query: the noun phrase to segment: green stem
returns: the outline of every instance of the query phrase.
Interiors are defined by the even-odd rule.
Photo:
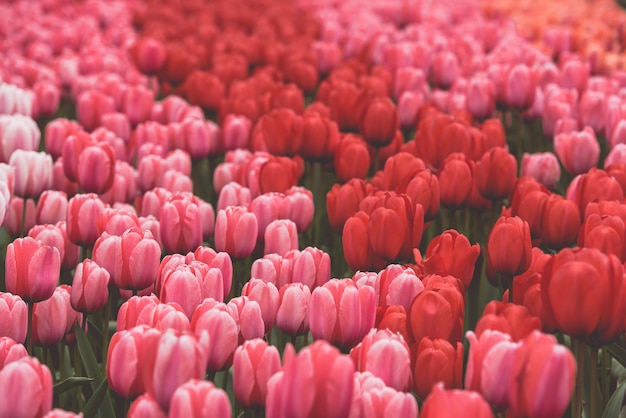
[[[590,347],[590,400],[591,418],[599,418],[598,388],[598,348],[594,347]]]
[[[102,328],[103,341],[102,350],[102,364],[103,372],[106,371],[106,365],[108,353],[109,335],[109,320],[111,313],[111,297],[109,297],[106,304],[103,323]]]
[[[224,374],[222,382],[222,389],[226,392],[228,393],[227,388],[228,388],[229,378],[230,373],[229,369],[228,369],[223,372]]]
[[[26,343],[26,347],[27,351],[30,356],[34,356],[33,349],[33,334],[34,336],[33,323],[34,302],[27,303],[28,309],[28,329]]]
[[[572,409],[571,414],[572,418],[577,418],[581,417],[582,411],[582,397],[584,381],[584,359],[585,353],[584,344],[575,339],[572,339],[572,343],[577,363],[576,384],[576,388],[572,398]]]
[[[610,381],[611,383],[611,365],[612,359],[610,354],[606,348],[602,348],[602,376],[601,381],[602,395],[602,404],[605,405],[607,404],[610,398],[611,394]]]

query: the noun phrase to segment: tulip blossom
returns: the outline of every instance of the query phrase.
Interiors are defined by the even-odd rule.
[[[0,416],[14,416],[34,418],[43,416],[51,410],[53,400],[52,375],[47,366],[41,364],[35,357],[25,357],[8,364],[0,371],[0,397],[4,400],[0,405]]]
[[[445,390],[443,384],[439,383],[434,386],[430,395],[426,398],[424,403],[420,412],[420,417],[425,418],[451,418],[460,416],[460,415],[477,418],[493,418],[494,415],[488,402],[483,399],[478,393],[473,391],[451,390]]]
[[[245,342],[237,348],[234,356],[233,371],[233,385],[237,401],[246,407],[257,406],[264,406],[267,392],[267,384],[269,380],[274,374],[280,370],[280,357],[277,348],[269,345],[261,339],[254,339]]]

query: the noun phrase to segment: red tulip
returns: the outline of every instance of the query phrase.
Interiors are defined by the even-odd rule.
[[[184,83],[180,86],[179,90],[183,96],[187,98],[191,104],[200,106],[203,110],[214,111],[219,109],[221,102],[225,98],[226,89],[224,84],[220,78],[209,72],[194,70],[185,78]]]
[[[587,204],[596,200],[600,201],[603,200],[612,201],[616,200],[620,202],[624,200],[624,193],[620,185],[616,179],[603,170],[592,168],[586,173],[579,176],[572,181],[569,186],[567,192],[568,199],[575,201],[579,208],[581,216],[585,214]]]
[[[492,199],[501,199],[510,195],[514,188],[517,177],[517,162],[514,156],[505,149],[499,147],[495,147],[485,153],[478,164],[475,167],[475,179],[480,193],[487,198]]]
[[[441,204],[452,209],[460,208],[465,204],[471,193],[474,181],[474,174],[473,165],[464,154],[454,153],[444,159],[439,168],[438,175],[440,187],[440,194]]]
[[[492,229],[489,236],[487,248],[489,260],[494,269],[494,271],[506,277],[512,278],[512,276],[522,273],[529,267],[532,257],[531,251],[532,245],[528,223],[517,217],[500,217]],[[506,287],[509,283],[503,283]]]
[[[581,226],[578,235],[578,246],[588,248],[596,248],[607,254],[612,254],[619,258],[622,262],[626,261],[626,240],[625,242],[626,226],[624,220],[620,217],[615,215],[601,216],[597,214],[591,214],[585,220]]]
[[[430,395],[426,398],[419,415],[423,418],[451,418],[460,416],[465,416],[477,418],[493,418],[494,415],[489,404],[477,393],[472,391],[452,390],[445,390],[442,383],[434,385]]]
[[[156,39],[148,37],[141,37],[131,48],[131,55],[136,66],[143,73],[149,75],[153,75],[159,72],[166,59],[166,50],[161,42]]]
[[[370,99],[365,103],[359,118],[358,127],[361,134],[367,143],[377,148],[379,148],[390,143],[394,137],[399,123],[396,107],[388,97],[376,97]]]
[[[551,194],[545,202],[543,209],[541,236],[542,245],[556,250],[572,245],[576,240],[580,223],[580,211],[575,203],[556,194]]]
[[[341,139],[337,147],[334,158],[334,165],[337,176],[340,181],[345,182],[355,178],[365,178],[369,170],[370,164],[370,158],[366,143],[361,136],[354,134],[346,134]]]
[[[491,301],[486,305],[482,315],[475,327],[476,334],[479,338],[483,332],[489,330],[498,331],[510,335],[513,341],[518,341],[522,339],[532,331],[541,329],[541,320],[537,317],[532,315],[527,308],[521,305],[496,301]]]
[[[438,382],[443,382],[446,388],[460,388],[462,384],[463,356],[463,346],[459,341],[455,346],[448,341],[441,339],[432,339],[429,337],[424,337],[419,343],[415,343],[412,347],[412,360],[414,385],[416,394],[423,399],[431,392]]]
[[[341,233],[343,227],[347,220],[357,212],[361,201],[365,197],[366,191],[366,183],[361,179],[352,179],[343,185],[334,184],[331,190],[326,194],[326,207],[330,224],[335,232]]]

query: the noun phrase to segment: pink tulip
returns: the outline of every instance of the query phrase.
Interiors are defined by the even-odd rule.
[[[119,309],[116,323],[117,327],[116,331],[129,330],[140,324],[144,324],[150,321],[156,306],[161,302],[159,300],[154,294],[147,296],[132,296],[121,305]],[[148,320],[144,318],[148,316]]]
[[[309,329],[309,308],[311,293],[309,287],[301,283],[292,283],[282,286],[279,292],[280,302],[276,314],[276,324],[281,331],[292,336],[302,335],[308,333]]]
[[[553,191],[560,180],[561,172],[559,163],[555,155],[549,152],[537,153],[532,154],[524,153],[522,157],[521,168],[521,177],[527,176],[532,177]]]
[[[206,365],[206,370],[215,372],[227,369],[232,365],[233,357],[235,350],[239,344],[239,325],[232,315],[226,304],[218,302],[210,298],[204,300],[198,307],[194,313],[191,322],[191,327],[196,336],[202,336],[204,332],[209,334],[211,339],[207,348],[208,358]]]
[[[249,206],[251,202],[251,194],[249,189],[235,182],[230,182],[221,188],[219,195],[217,206],[217,211],[225,209],[229,206]]]
[[[160,214],[161,240],[166,251],[172,253],[176,252],[183,253],[194,250],[202,244],[202,220],[200,211],[198,205],[184,195],[180,194],[175,194],[164,203]]]
[[[239,148],[245,148],[249,140],[252,124],[248,118],[240,115],[228,114],[222,124],[222,137],[225,150],[233,150]]]
[[[178,387],[172,396],[169,411],[169,418],[229,418],[232,416],[230,403],[227,393],[223,390],[216,387],[212,382],[201,380],[193,379]]]
[[[298,232],[303,232],[307,230],[312,223],[314,212],[313,192],[301,187],[292,187],[285,192],[285,196],[280,205],[279,217],[283,219],[290,219],[296,224]]]
[[[68,201],[67,195],[64,191],[50,190],[44,190],[40,196],[37,202],[36,222],[39,224],[54,224],[60,221],[66,221],[66,216]]]
[[[14,417],[37,418],[43,416],[52,409],[53,393],[51,373],[47,366],[43,365],[34,357],[24,357],[5,366],[0,372],[0,398],[4,400],[0,404],[0,416],[7,417]]]
[[[312,291],[309,310],[309,323],[313,339],[324,339],[345,348],[351,348],[361,341],[374,325],[376,300],[374,289],[368,286],[363,287],[359,289],[351,279],[333,279]]]
[[[10,363],[20,359],[28,356],[26,349],[22,344],[15,341],[8,337],[4,336],[0,338],[0,370]]]
[[[162,43],[157,39],[146,37],[141,37],[135,45],[133,45],[131,52],[134,62],[139,70],[145,74],[150,75],[156,74],[161,68],[165,62],[168,53]]]
[[[566,134],[559,134],[555,136],[554,141],[555,151],[561,162],[568,172],[574,175],[585,173],[591,168],[597,166],[600,150],[599,144],[592,129],[587,126],[583,131]]]
[[[143,368],[152,367],[146,365],[146,355],[151,350],[151,346],[155,346],[160,339],[161,333],[155,329],[144,326],[139,326],[126,331],[119,331],[114,334],[109,344],[107,356],[106,372],[108,385],[118,394],[125,398],[130,398],[146,392],[146,388]]]
[[[423,404],[420,413],[420,418],[452,418],[462,416],[481,418],[493,418],[494,416],[490,406],[478,393],[473,391],[453,390],[445,390],[442,382],[433,386],[432,391]]]
[[[105,306],[108,296],[108,286],[110,278],[109,272],[94,261],[89,259],[86,259],[77,266],[73,277],[71,297],[70,301],[73,308],[79,312],[88,313],[94,313]]]
[[[59,252],[60,259],[63,260],[65,255],[65,240],[63,232],[59,226],[47,224],[45,225],[36,225],[30,229],[28,235],[38,241],[40,241],[44,244],[56,248]]]
[[[395,390],[392,388],[386,387],[379,389],[373,389],[364,391],[361,398],[361,405],[364,416],[380,418],[389,418],[393,417],[404,418],[409,418],[418,416],[418,407],[416,399],[412,394]]]
[[[239,344],[242,344],[244,341],[256,338],[262,338],[265,334],[265,328],[262,316],[260,305],[246,296],[240,296],[232,299],[227,303],[227,307],[231,315],[237,323],[239,328]]]
[[[391,265],[377,275],[374,289],[378,289],[378,301],[377,305],[382,307],[394,305],[402,305],[407,312],[413,300],[424,288],[422,281],[416,275],[412,269],[406,269],[398,265]]]
[[[52,183],[53,162],[51,156],[43,152],[29,151],[19,149],[12,153],[9,162],[10,165],[15,168],[14,177],[14,191],[15,195],[25,198],[38,198],[44,190],[49,189]]]
[[[104,114],[101,117],[101,127],[102,127],[111,132],[118,138],[122,139],[126,143],[128,142],[131,136],[131,127],[129,119],[127,115],[123,113],[117,112],[110,113]]]
[[[83,414],[81,413],[75,413],[56,408],[54,409],[53,409],[45,415],[44,414],[43,418],[83,418]]]
[[[10,199],[4,219],[4,226],[11,236],[22,236],[24,232],[29,230],[36,224],[36,206],[33,199],[23,199],[15,196]],[[24,210],[24,204],[26,207]]]
[[[100,213],[99,213],[96,219],[96,224],[98,235],[100,236],[105,232],[111,235],[120,236],[127,230],[134,227],[137,228],[140,226],[138,217],[134,212],[123,209],[115,208],[106,208]]]
[[[367,371],[382,379],[386,386],[402,391],[407,390],[412,387],[410,350],[403,337],[399,334],[395,334],[387,329],[378,331],[373,328],[363,339],[363,340],[350,351],[350,356],[354,362],[356,371],[364,372]]]
[[[77,245],[93,246],[99,235],[97,231],[96,220],[98,216],[105,208],[105,204],[100,200],[95,193],[77,195],[69,200],[67,210],[67,233],[70,240]]]
[[[0,115],[0,162],[8,163],[13,152],[17,150],[30,151],[36,151],[39,147],[41,134],[34,120],[27,116],[17,114],[13,115]]]
[[[8,245],[6,256],[6,287],[7,291],[20,296],[27,302],[37,302],[45,300],[51,297],[59,280],[60,270],[60,257],[59,252],[56,248],[46,245],[30,237],[17,239]]]
[[[291,282],[292,264],[292,257],[282,257],[277,254],[269,254],[261,258],[257,259],[252,263],[251,272],[251,277],[260,279],[265,282],[275,284],[278,289]],[[296,252],[295,253],[289,255],[293,256]]]
[[[354,382],[354,367],[352,362],[348,357],[341,354],[338,349],[323,341],[317,341],[304,348],[296,355],[291,345],[286,351],[283,369],[269,380],[266,401],[266,413],[268,418],[274,418],[286,416],[297,417],[348,417],[352,402]]]
[[[265,334],[271,331],[276,322],[276,315],[279,305],[279,292],[275,285],[256,278],[251,278],[243,287],[241,294],[258,303],[261,309],[262,318],[265,325]]]
[[[115,102],[113,98],[99,91],[91,90],[80,94],[76,100],[76,107],[77,119],[82,126],[88,131],[92,131],[100,125],[100,119],[102,115],[113,112],[115,109]]]
[[[276,347],[270,345],[262,339],[254,339],[245,342],[237,348],[234,356],[233,369],[233,384],[236,400],[246,408],[257,406],[264,407],[265,403],[267,391],[267,383],[274,374],[279,371],[281,366],[279,353]]]
[[[255,197],[249,205],[247,209],[255,215],[257,222],[257,239],[260,240],[264,239],[264,233],[268,225],[272,222],[281,218],[280,215],[281,205],[285,195],[278,193],[267,193]]]
[[[68,289],[62,287],[57,287],[54,292],[51,298],[45,300],[34,304],[33,313],[33,343],[48,347],[60,342],[68,331],[68,322],[73,324],[67,313],[71,311]]]
[[[13,294],[0,292],[0,316],[6,320],[0,322],[0,337],[8,337],[19,343],[23,343],[25,341],[27,332],[27,306],[23,299]]]
[[[142,86],[132,86],[125,89],[121,97],[120,111],[128,116],[129,124],[136,125],[149,119],[153,103],[154,103],[154,92]]]
[[[63,118],[57,118],[46,124],[44,137],[45,139],[45,144],[47,152],[55,159],[61,156],[63,144],[68,137],[73,134],[82,130],[82,127],[77,122]]]
[[[114,150],[109,144],[102,142],[89,145],[82,150],[78,157],[76,170],[75,174],[77,183],[84,192],[101,194],[107,191],[112,187],[115,175],[115,165],[116,159]]]
[[[168,418],[168,415],[160,408],[159,404],[155,401],[153,397],[147,393],[144,394],[136,398],[132,403],[129,408],[127,418]]]
[[[291,259],[291,275],[288,282],[299,282],[305,284],[312,290],[324,284],[330,280],[330,258],[329,254],[315,247],[308,247],[301,251],[292,251],[285,256]],[[279,282],[278,287],[282,286],[284,283]]]
[[[288,252],[292,250],[298,250],[298,233],[296,224],[292,221],[287,219],[281,219],[270,222],[265,230],[264,236],[265,248],[265,254],[275,253],[283,256]]]
[[[144,289],[153,284],[156,278],[160,263],[161,249],[149,231],[142,231],[137,228],[130,228],[120,236],[113,236],[105,232],[95,243],[93,251],[93,258],[96,263],[104,268],[110,273],[112,284],[122,289],[132,289],[139,290]]]
[[[202,246],[197,248],[193,253],[188,254],[186,258],[188,262],[195,260],[200,261],[206,264],[211,268],[218,268],[221,272],[224,285],[224,293],[223,300],[227,299],[231,289],[233,276],[233,267],[231,257],[225,252],[217,252],[209,247]]]
[[[227,252],[232,258],[247,258],[252,252],[256,244],[257,230],[257,219],[254,213],[250,212],[244,207],[229,207],[224,210],[219,211],[217,217],[215,225],[215,247],[217,251],[222,251]]]

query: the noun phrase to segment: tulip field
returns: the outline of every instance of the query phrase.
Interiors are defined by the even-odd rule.
[[[626,10],[612,0],[444,0],[12,0],[0,4],[0,266],[0,418],[82,417],[455,418],[626,418]]]

